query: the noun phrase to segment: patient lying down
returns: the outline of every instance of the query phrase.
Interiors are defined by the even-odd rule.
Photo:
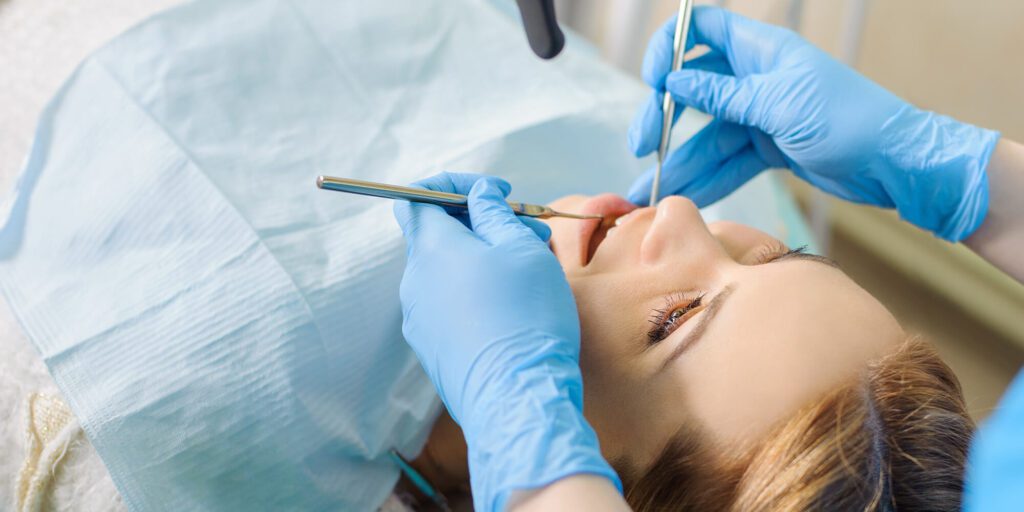
[[[621,476],[629,503],[635,510],[959,510],[967,446],[973,429],[957,379],[929,345],[904,333],[890,312],[827,259],[789,248],[761,231],[727,221],[705,224],[693,203],[681,197],[666,198],[657,208],[638,208],[615,195],[591,197],[569,196],[550,205],[561,211],[604,214],[606,222],[551,219],[551,245],[572,286],[581,319],[581,365],[584,381],[584,414],[599,436],[602,451]],[[464,444],[457,426],[443,415],[414,465],[448,494],[464,492],[468,483]]]

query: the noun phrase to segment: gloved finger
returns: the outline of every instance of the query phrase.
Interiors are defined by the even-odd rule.
[[[451,242],[459,238],[473,237],[471,230],[457,219],[448,214],[440,206],[420,203],[413,203],[405,201],[395,201],[393,208],[394,215],[401,229],[407,244],[407,250],[410,255],[423,250],[429,251],[446,242]]]
[[[793,168],[794,164],[778,147],[774,141],[769,135],[757,128],[752,127],[748,128],[754,148],[770,168]]]
[[[471,173],[442,172],[440,173],[418,181],[414,182],[411,186],[422,188],[435,191],[467,195],[477,181],[487,175]],[[498,186],[506,191],[512,188],[506,181],[498,179]]]
[[[700,208],[710,205],[727,196],[768,167],[751,144],[724,160],[719,168],[696,174],[689,182],[680,187],[678,194],[688,197]]]
[[[750,69],[743,69],[744,74],[763,72],[762,64],[771,63],[770,59],[762,58],[776,51],[774,42],[791,36],[792,32],[785,29],[753,20],[718,7],[710,6],[694,7],[691,34],[695,43],[707,45],[714,50],[730,57],[734,67],[740,63],[735,60],[740,58],[744,66],[750,66]]]
[[[663,91],[665,77],[670,71],[673,57],[675,29],[678,13],[664,22],[655,32],[649,40],[642,65],[641,72],[642,80],[657,91]],[[693,22],[691,18],[691,30],[688,30],[688,36],[685,48],[689,51],[694,45],[694,31],[692,27]]]
[[[548,224],[543,222],[538,219],[526,216],[517,216],[520,221],[532,230],[542,241],[546,243],[550,240],[552,233],[551,229]]]
[[[678,149],[670,154],[663,165],[660,187],[661,194],[667,195],[678,194],[684,185],[693,179],[695,174],[717,169],[720,165],[734,154],[750,144],[749,133],[744,127],[716,119],[711,122]],[[648,204],[655,171],[653,167],[634,181],[627,195],[628,199],[635,204],[642,205]]]
[[[647,155],[658,148],[662,129],[663,111],[662,112],[663,93],[654,91],[635,116],[627,133],[627,143],[635,156],[640,157]],[[675,108],[673,122],[674,124],[682,114],[683,108]]]
[[[712,50],[691,60],[686,60],[682,68],[702,70],[715,73],[729,75],[733,75],[733,69],[726,55],[720,52]]]
[[[431,190],[462,194],[467,195],[477,181],[485,178],[490,180],[507,196],[511,189],[511,185],[505,180],[495,177],[491,177],[481,174],[444,172],[413,184]],[[543,241],[547,242],[551,235],[551,231],[547,224],[528,217],[520,217],[520,220],[533,230]],[[453,216],[468,228],[473,229],[468,209],[454,208],[444,208],[447,213]]]
[[[771,134],[765,127],[762,100],[757,93],[762,76],[756,75],[740,78],[697,70],[682,69],[669,75],[666,83],[667,89],[677,101],[723,120],[747,126],[755,126]]]
[[[434,191],[467,195],[474,183],[486,175],[475,173],[458,173],[445,171],[414,182],[410,186],[416,188],[422,188]],[[467,208],[453,207],[445,207],[440,207],[448,214],[454,217],[468,229],[472,229]],[[502,179],[499,186],[510,191],[511,186]]]
[[[469,196],[469,208],[473,231],[485,241],[493,245],[501,245],[509,243],[519,243],[543,240],[540,236],[518,218],[506,201],[507,191],[498,187],[492,178],[486,178],[477,182],[471,190]]]
[[[630,150],[638,157],[642,157],[656,150],[660,142],[663,114],[662,109],[663,105],[662,101],[663,96],[658,92],[654,92],[637,112],[627,134],[627,140]],[[726,57],[716,51],[701,56],[686,64],[688,69],[700,69],[717,73],[732,73]],[[678,105],[674,112],[673,126],[677,121],[684,110],[684,105]]]
[[[642,65],[641,72],[642,80],[657,91],[663,91],[665,78],[670,71],[674,49],[674,34],[676,18],[673,16],[658,29],[649,41]],[[725,73],[721,70],[705,68],[701,67],[708,65],[708,61],[700,62],[707,54],[700,57],[686,62],[684,67],[702,69]],[[687,52],[697,44],[705,44],[698,40],[693,25],[695,21],[691,20],[691,29],[688,33],[688,40],[686,46]],[[727,64],[726,53],[713,50],[709,53],[717,54]],[[695,7],[694,16],[703,9],[702,7]]]

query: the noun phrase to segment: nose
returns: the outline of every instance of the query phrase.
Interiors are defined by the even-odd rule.
[[[653,265],[670,258],[674,261],[679,261],[680,254],[685,255],[687,260],[713,258],[725,256],[723,249],[708,229],[696,205],[689,199],[679,196],[671,196],[659,201],[653,221],[641,244],[640,253],[641,262]]]

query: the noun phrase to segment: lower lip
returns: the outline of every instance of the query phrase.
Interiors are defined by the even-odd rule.
[[[580,213],[587,215],[602,215],[603,219],[582,222],[580,226],[580,239],[581,256],[584,265],[589,263],[606,234],[608,229],[612,228],[615,219],[636,209],[637,206],[614,194],[603,194],[590,199],[582,205]]]

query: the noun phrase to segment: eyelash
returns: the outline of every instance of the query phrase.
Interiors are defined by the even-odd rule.
[[[662,309],[655,309],[649,322],[654,325],[648,333],[648,340],[651,345],[658,343],[667,337],[674,331],[676,322],[691,311],[702,305],[705,293],[702,293],[696,297],[688,300],[683,297],[681,293],[677,293],[666,298],[666,307]],[[677,312],[678,316],[673,317]]]
[[[807,246],[802,246],[792,249],[788,249],[780,243],[771,243],[764,246],[759,252],[754,264],[757,265],[768,263],[794,254],[802,254],[807,252]]]
[[[702,293],[693,299],[686,299],[682,293],[676,293],[666,298],[666,307],[654,310],[649,321],[653,326],[648,333],[649,344],[654,345],[668,337],[675,329],[676,322],[688,313],[702,305],[706,293]],[[756,260],[757,265],[768,263],[793,254],[806,253],[806,246],[790,249],[780,244],[773,243],[761,249]]]

